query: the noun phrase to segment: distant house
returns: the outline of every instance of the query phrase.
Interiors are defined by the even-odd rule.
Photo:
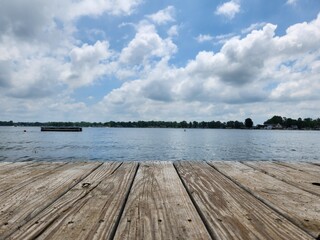
[[[265,124],[264,127],[264,129],[269,130],[273,129],[273,124]]]
[[[277,129],[283,129],[282,125],[278,123],[279,124],[266,124],[264,125],[264,129],[268,130]]]
[[[282,125],[278,123],[279,124],[277,124],[272,128],[275,129],[283,129]]]

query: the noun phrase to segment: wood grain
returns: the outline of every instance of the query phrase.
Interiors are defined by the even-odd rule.
[[[62,168],[58,168],[46,175],[25,186],[17,191],[7,191],[0,195],[0,238],[4,238],[16,230],[22,225],[27,222],[52,203],[89,174],[101,164],[97,163],[69,163]]]
[[[179,177],[172,164],[168,162],[143,162],[140,166],[126,205],[124,212],[119,224],[115,237],[115,239],[171,239],[211,239],[207,231],[188,195]]]
[[[312,163],[302,162],[274,162],[278,165],[286,166],[297,170],[302,172],[306,174],[310,174],[315,176],[319,176],[320,174],[320,166]]]
[[[14,162],[10,162],[2,161],[4,162],[0,162],[0,166],[1,168],[8,165],[12,164]]]
[[[254,169],[239,162],[211,162],[210,164],[224,174],[232,179],[259,199],[280,213],[301,228],[310,233],[313,237],[318,237],[320,233],[320,204],[319,197],[295,187],[275,178]]]
[[[15,173],[17,169],[21,169],[30,167],[35,165],[39,165],[39,163],[33,162],[10,162],[5,164],[5,163],[0,165],[1,166],[0,171],[0,179],[6,178],[6,177],[10,176],[10,175]]]
[[[6,191],[8,191],[12,192],[17,191],[22,188],[29,184],[30,184],[37,179],[41,178],[46,175],[50,174],[51,171],[55,171],[56,168],[62,167],[68,163],[64,162],[66,163],[60,163],[57,162],[53,163],[35,163],[26,165],[22,167],[17,167],[12,171],[7,172],[1,176],[0,180],[0,194],[2,194]]]
[[[195,202],[205,218],[210,229],[218,239],[241,239],[245,240],[252,239],[294,239],[298,240],[303,239],[313,239],[312,237],[283,217],[275,212],[253,196],[239,187],[230,180],[215,170],[206,163],[194,162],[183,162],[175,163],[178,171],[190,192]]]
[[[320,167],[307,163],[267,162],[256,163],[224,162],[177,162],[174,167],[172,162],[145,162],[139,163],[135,162],[77,163],[59,163],[39,162],[7,163],[0,162],[0,239],[137,239],[308,239],[312,236],[317,238],[320,233],[320,206],[319,195],[315,195],[316,188],[305,188],[308,182],[317,180]]]
[[[112,232],[114,229],[129,190],[138,164],[136,163],[105,163],[97,169],[86,178],[42,212],[36,217],[12,235],[10,239],[48,239],[110,239]]]
[[[299,170],[282,165],[269,162],[253,161],[248,161],[243,163],[244,164],[269,175],[285,182],[316,195],[320,196],[320,187],[313,184],[319,182],[320,185],[320,175],[316,176],[312,174],[305,174],[307,173]]]

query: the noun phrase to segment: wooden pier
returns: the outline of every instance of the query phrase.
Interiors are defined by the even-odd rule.
[[[266,162],[153,162],[55,162],[20,162],[14,163],[0,162],[0,239],[145,239],[291,239],[320,239],[320,163]]]

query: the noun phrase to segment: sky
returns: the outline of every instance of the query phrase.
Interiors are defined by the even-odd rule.
[[[171,0],[154,1],[140,0],[1,0],[0,15],[0,121],[89,121],[94,122],[151,120],[174,121],[216,121],[243,120],[249,117],[257,124],[261,123],[275,115],[294,118],[320,118],[320,0],[314,0],[189,0],[185,1]]]

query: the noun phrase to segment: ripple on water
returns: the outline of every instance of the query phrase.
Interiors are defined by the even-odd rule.
[[[17,161],[34,160],[39,161],[43,160],[50,161],[77,161],[81,160],[90,161],[102,161],[117,160],[121,161],[132,160],[293,160],[319,160],[320,153],[319,132],[295,131],[264,131],[193,129],[184,132],[179,129],[101,129],[89,128],[80,133],[72,134],[49,134],[41,132],[36,129],[26,129],[33,134],[23,134],[14,128],[5,131],[0,128],[0,161]],[[23,139],[17,139],[18,135]]]

